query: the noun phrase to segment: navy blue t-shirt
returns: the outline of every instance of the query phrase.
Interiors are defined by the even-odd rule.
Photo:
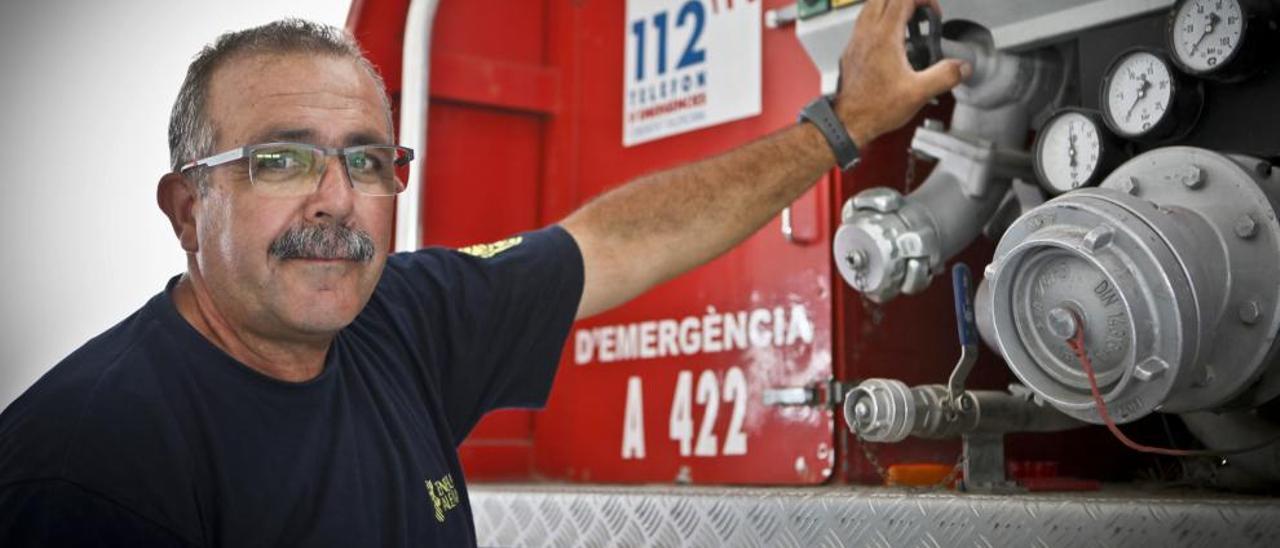
[[[0,415],[0,545],[237,546],[459,546],[475,544],[475,533],[456,448],[485,412],[500,407],[536,407],[544,404],[583,286],[583,263],[575,242],[561,227],[551,227],[467,254],[441,248],[391,256],[366,309],[333,340],[322,374],[305,383],[282,383],[242,365],[207,341],[179,315],[166,289],[134,314],[68,356]]]

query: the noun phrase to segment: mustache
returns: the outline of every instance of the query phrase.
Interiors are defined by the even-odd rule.
[[[271,242],[267,253],[278,259],[339,259],[366,262],[372,260],[376,251],[372,237],[366,232],[340,225],[326,224],[295,225]]]

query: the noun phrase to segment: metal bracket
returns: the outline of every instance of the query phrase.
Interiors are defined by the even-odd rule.
[[[960,486],[962,490],[972,492],[1004,493],[1019,492],[1023,490],[1017,483],[1007,479],[1005,473],[1005,462],[1003,440],[1003,433],[972,432],[962,435],[963,463],[963,479]]]
[[[938,163],[935,169],[950,173],[958,180],[963,193],[970,198],[980,198],[985,195],[993,178],[1035,180],[1032,155],[1028,152],[997,147],[993,142],[982,139],[970,139],[950,133],[942,129],[940,124],[927,123],[917,128],[911,144],[912,151],[936,159]]]
[[[798,12],[796,4],[790,4],[780,8],[767,10],[764,15],[765,28],[776,29],[795,23],[798,18]]]
[[[804,386],[765,388],[762,395],[762,402],[765,406],[788,407],[818,407],[832,410],[840,408],[843,404],[846,393],[853,388],[853,384],[843,382],[832,378],[824,381],[820,381]]]
[[[785,240],[790,243],[795,243],[794,229],[792,221],[792,215],[791,206],[788,206],[783,209],[780,215],[780,230]]]

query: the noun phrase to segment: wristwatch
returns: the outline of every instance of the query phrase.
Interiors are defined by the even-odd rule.
[[[804,107],[799,114],[799,122],[808,121],[815,125],[823,135],[832,149],[838,166],[844,171],[852,169],[858,162],[860,158],[860,151],[843,124],[836,115],[831,106],[832,97],[825,95],[820,95]]]

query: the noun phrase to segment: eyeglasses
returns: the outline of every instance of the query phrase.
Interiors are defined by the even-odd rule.
[[[249,177],[254,191],[272,196],[296,196],[309,194],[317,190],[324,174],[329,156],[339,156],[351,186],[362,194],[376,196],[391,196],[403,191],[409,179],[409,166],[415,154],[411,148],[389,145],[363,145],[340,148],[328,148],[302,143],[277,142],[250,145],[216,154],[181,166],[180,173],[199,167],[214,167],[247,158]]]

